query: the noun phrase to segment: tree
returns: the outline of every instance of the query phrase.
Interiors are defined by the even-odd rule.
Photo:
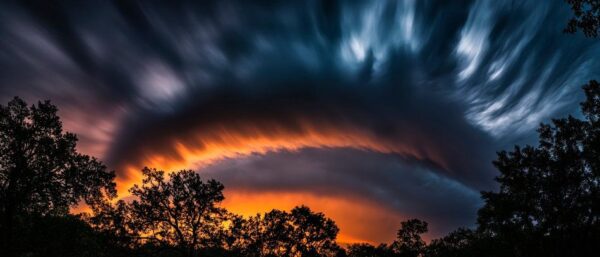
[[[169,180],[165,180],[164,172],[155,169],[143,168],[144,178],[141,185],[134,185],[130,191],[135,200],[123,207],[128,211],[132,229],[137,235],[145,237],[147,242],[164,246],[175,247],[189,256],[194,256],[201,248],[221,247],[224,227],[225,210],[217,206],[220,202],[224,200],[222,184],[214,180],[204,182],[198,174],[191,170],[184,170],[169,174]]]
[[[389,246],[385,244],[381,244],[376,247],[370,244],[364,243],[360,243],[356,244],[348,245],[347,254],[348,257],[394,257],[396,256],[393,250]]]
[[[64,216],[45,216],[29,217],[26,224],[22,226],[17,226],[13,235],[13,241],[16,244],[18,256],[43,257],[107,257],[132,256],[130,252],[125,248],[121,248],[111,243],[110,238],[94,229],[91,227],[78,216],[70,215]]]
[[[574,33],[580,30],[583,32],[586,37],[597,37],[600,30],[600,0],[565,0],[570,6],[572,10],[574,15],[569,21],[564,31],[568,33]]]
[[[412,219],[401,222],[401,227],[397,233],[397,238],[391,245],[381,244],[376,247],[369,244],[354,244],[349,246],[348,251],[348,256],[351,257],[387,257],[385,256],[394,257],[410,257],[425,256],[428,250],[427,244],[425,242],[420,236],[428,231],[428,226],[427,222],[417,219]],[[426,255],[428,256],[437,256],[439,255]]]
[[[428,232],[428,226],[427,222],[416,219],[410,219],[401,223],[401,227],[397,234],[397,240],[393,243],[392,247],[399,256],[408,257],[413,257],[422,256],[425,250],[426,244],[422,238],[421,239],[421,234]]]
[[[142,238],[135,234],[132,214],[126,202],[122,200],[120,200],[113,204],[108,201],[105,201],[95,205],[92,208],[93,215],[87,214],[83,214],[83,220],[85,221],[96,231],[103,234],[111,244],[117,248],[132,249],[141,244]]]
[[[265,257],[268,256],[294,256],[315,257],[338,256],[342,251],[335,241],[339,230],[335,224],[331,219],[327,218],[321,213],[314,213],[308,207],[302,206],[294,208],[290,213],[278,210],[273,210],[263,215],[258,215],[245,219],[238,218],[233,221],[232,229],[235,240],[232,251],[239,252],[241,256]]]
[[[339,250],[335,240],[340,229],[336,226],[334,221],[325,217],[323,213],[315,213],[305,206],[293,208],[290,214],[290,219],[295,229],[292,234],[292,238],[296,245],[296,250],[302,256],[335,256]]]
[[[63,216],[67,214],[70,206],[77,204],[82,200],[88,204],[94,204],[108,197],[116,196],[114,177],[114,172],[106,170],[105,166],[94,158],[76,152],[76,135],[69,133],[63,133],[61,121],[57,115],[57,108],[48,101],[40,102],[30,107],[22,100],[16,97],[6,105],[0,105],[0,230],[2,234],[0,249],[6,250],[7,255],[12,255],[13,245],[12,237],[16,217],[41,216]]]
[[[278,210],[273,210],[263,215],[257,215],[248,219],[243,226],[244,228],[241,235],[240,241],[238,245],[243,256],[252,257],[281,256],[294,256],[293,253],[295,243],[292,237],[294,229],[289,219],[288,213]]]
[[[600,236],[600,180],[600,83],[591,80],[584,88],[587,100],[581,104],[582,112],[586,119],[582,120],[572,117],[552,120],[552,125],[542,124],[538,130],[540,139],[537,147],[531,146],[517,147],[511,152],[502,151],[498,153],[498,157],[494,164],[501,174],[495,179],[501,184],[498,192],[482,192],[485,205],[479,212],[478,222],[480,231],[501,243],[498,247],[511,248],[511,256],[583,256],[599,250],[597,240]]]
[[[427,247],[425,256],[430,257],[448,257],[493,256],[488,253],[483,254],[477,247],[481,245],[478,240],[478,236],[477,232],[469,229],[460,228],[441,238],[432,240],[430,244]]]

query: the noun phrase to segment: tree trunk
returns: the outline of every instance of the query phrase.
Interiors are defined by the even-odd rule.
[[[5,252],[0,255],[10,257],[16,256],[15,255],[13,243],[13,220],[14,212],[11,206],[5,206],[7,208],[3,214],[1,227],[2,227],[2,243],[1,245],[2,249],[0,252]],[[7,204],[11,205],[10,203]]]

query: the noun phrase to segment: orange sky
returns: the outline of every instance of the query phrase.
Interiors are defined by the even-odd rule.
[[[144,153],[142,158],[122,165],[126,175],[117,177],[117,185],[120,198],[128,195],[127,189],[141,181],[141,167],[146,166],[168,171],[187,169],[194,169],[200,171],[207,165],[230,158],[238,158],[253,154],[267,154],[281,150],[294,151],[307,147],[322,148],[352,148],[385,153],[393,153],[411,158],[435,160],[443,165],[443,160],[435,156],[425,156],[425,153],[414,151],[409,145],[383,141],[373,134],[353,128],[345,127],[341,124],[337,127],[318,125],[307,122],[302,122],[301,130],[289,131],[283,128],[271,127],[268,131],[250,126],[228,130],[218,126],[203,130],[190,138],[173,140],[168,154],[163,154],[160,149],[153,149]],[[254,191],[247,189],[243,191],[228,190],[226,185],[224,207],[235,213],[250,215],[275,209],[289,210],[295,206],[304,204],[315,210],[323,212],[337,223],[340,228],[339,241],[343,243],[352,242],[370,242],[375,243],[392,241],[403,217],[399,214],[370,202],[366,199],[358,199],[354,196],[329,196],[315,195],[310,192],[272,192]]]
[[[410,143],[394,142],[378,137],[371,132],[342,124],[317,124],[307,120],[299,119],[299,128],[292,129],[272,124],[267,128],[242,123],[228,124],[229,126],[215,125],[197,129],[199,132],[187,137],[173,140],[163,147],[156,149],[143,149],[136,160],[127,160],[120,164],[117,172],[124,170],[118,179],[118,189],[120,193],[126,194],[128,188],[141,180],[141,170],[144,166],[169,171],[185,169],[200,169],[205,166],[224,159],[244,157],[253,154],[265,154],[282,150],[295,151],[304,148],[352,148],[385,153],[392,153],[416,159],[433,161],[442,167],[448,167],[445,161],[435,150],[427,151],[421,148],[418,152]]]
[[[382,242],[391,242],[394,238],[401,221],[406,218],[378,204],[370,202],[366,199],[362,199],[354,197],[327,196],[317,195],[309,193],[300,193],[264,192],[258,193],[250,191],[238,191],[225,189],[225,194],[226,198],[223,204],[229,211],[246,216],[254,215],[258,212],[266,212],[274,209],[289,210],[298,205],[305,205],[310,207],[314,211],[323,212],[328,217],[334,220],[340,229],[340,233],[338,236],[338,242],[344,244],[349,243],[366,242],[374,244],[378,244]]]

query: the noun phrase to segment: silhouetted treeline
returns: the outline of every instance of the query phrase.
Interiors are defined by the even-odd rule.
[[[339,230],[334,221],[301,205],[288,212],[277,210],[247,218],[232,214],[218,205],[224,198],[222,184],[214,180],[204,181],[195,171],[185,170],[166,175],[163,171],[147,168],[143,169],[144,180],[130,189],[133,200],[112,202],[116,196],[114,174],[96,159],[77,153],[75,149],[77,139],[73,134],[63,133],[56,107],[45,101],[29,107],[18,97],[0,108],[0,229],[2,236],[0,256],[240,256],[255,257],[278,256],[341,256],[357,257],[380,256],[410,257],[477,256],[590,256],[598,254],[600,234],[600,84],[594,80],[583,87],[587,99],[580,106],[584,120],[573,117],[552,120],[552,124],[542,124],[539,129],[539,144],[535,146],[516,147],[511,152],[501,151],[494,163],[500,174],[496,179],[499,184],[499,191],[481,193],[485,204],[478,212],[477,227],[461,228],[442,238],[433,240],[428,245],[421,237],[427,230],[427,223],[416,218],[402,222],[394,243],[381,245],[355,244],[344,248],[335,243]],[[82,202],[91,207],[92,213],[76,216],[69,214],[69,208]]]

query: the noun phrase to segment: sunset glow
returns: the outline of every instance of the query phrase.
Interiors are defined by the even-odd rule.
[[[74,1],[67,3],[0,3],[0,104],[7,103],[17,95],[30,104],[49,99],[57,108],[63,130],[77,135],[76,151],[97,158],[110,171],[114,170],[118,199],[132,200],[129,188],[142,182],[144,166],[171,173],[191,169],[207,180],[212,178],[224,184],[224,208],[247,217],[275,209],[289,210],[303,204],[332,218],[340,228],[339,243],[369,242],[374,244],[392,242],[403,219],[422,218],[430,223],[427,239],[443,236],[460,227],[476,227],[477,212],[485,203],[479,192],[499,189],[494,177],[499,174],[492,164],[497,152],[537,142],[536,126],[562,114],[580,115],[578,102],[584,97],[579,85],[596,78],[600,65],[600,50],[597,40],[561,33],[572,10],[562,1],[493,1],[489,0],[445,1],[400,0],[396,1],[191,1]],[[71,212],[90,211],[82,203]]]
[[[263,155],[283,150],[292,152],[304,148],[355,148],[359,150],[398,154],[407,158],[423,159],[425,153],[416,152],[408,146],[380,140],[370,133],[340,126],[334,127],[319,127],[305,121],[299,130],[289,131],[284,128],[270,127],[267,133],[257,128],[236,126],[235,131],[229,132],[224,126],[213,130],[206,130],[183,141],[174,141],[172,146],[175,150],[175,154],[163,155],[159,152],[150,153],[136,164],[126,164],[121,170],[127,170],[126,174],[117,178],[119,197],[126,197],[130,194],[126,191],[134,184],[141,182],[141,166],[145,166],[167,171],[175,171],[192,168],[197,169],[202,173],[202,168],[226,159],[239,158],[252,154]],[[319,196],[309,192],[283,192],[239,191],[226,189],[226,199],[223,206],[234,213],[250,216],[275,209],[289,210],[296,206],[305,205],[325,213],[336,221],[342,230],[338,240],[342,243],[371,242],[391,242],[394,237],[394,231],[403,217],[393,211],[363,199],[356,195]]]
[[[375,204],[365,199],[358,197],[330,196],[315,195],[308,192],[265,192],[257,193],[250,191],[240,191],[226,190],[227,197],[223,205],[230,211],[246,216],[252,216],[261,213],[267,212],[273,209],[289,210],[296,206],[303,205],[309,206],[314,210],[326,213],[332,218],[341,229],[338,241],[344,244],[362,242],[377,244],[381,242],[389,242],[393,241],[396,228],[405,217],[394,212],[383,206]],[[364,224],[372,224],[368,227]]]
[[[301,127],[293,131],[274,125],[266,131],[258,127],[233,125],[235,131],[229,131],[224,127],[220,126],[215,129],[202,128],[200,132],[182,140],[174,140],[171,144],[144,152],[139,160],[132,163],[126,162],[121,170],[128,171],[119,178],[119,192],[126,194],[126,190],[136,183],[140,182],[140,169],[145,166],[168,171],[174,171],[193,168],[201,168],[221,160],[241,157],[252,154],[265,154],[282,150],[295,151],[304,148],[351,148],[382,153],[392,153],[419,160],[433,160],[444,168],[444,160],[436,156],[430,156],[436,153],[417,152],[408,145],[404,145],[400,142],[387,142],[366,131],[338,125],[337,127],[317,126],[307,122],[303,122]],[[160,149],[173,149],[167,154],[161,154]]]

